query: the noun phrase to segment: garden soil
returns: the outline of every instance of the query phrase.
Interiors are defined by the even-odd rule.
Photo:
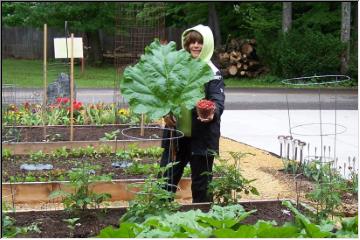
[[[282,172],[283,166],[282,160],[273,154],[263,150],[223,137],[220,140],[220,156],[229,160],[229,163],[234,162],[228,153],[232,151],[235,152],[250,153],[240,160],[240,164],[241,174],[247,179],[257,179],[251,183],[254,187],[256,187],[260,195],[258,196],[250,194],[249,195],[243,194],[241,198],[242,201],[256,200],[266,200],[287,199],[298,200],[311,206],[314,205],[305,198],[305,194],[309,192],[313,189],[313,184],[302,177],[286,174]],[[45,204],[30,205],[20,204],[16,206],[17,210],[27,210],[32,209],[36,210],[57,209],[62,209],[61,204],[55,204],[43,203]],[[350,198],[345,201],[343,208],[350,216],[357,212],[357,199]],[[117,202],[112,202],[110,207],[127,206],[128,203],[123,201],[119,201]],[[181,203],[191,203],[191,199],[176,199]]]

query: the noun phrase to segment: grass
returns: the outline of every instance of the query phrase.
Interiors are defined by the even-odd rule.
[[[7,59],[3,59],[2,64],[2,84],[16,84],[17,87],[32,88],[39,88],[43,87],[43,62],[40,60],[27,60]],[[94,67],[86,66],[84,71],[82,74],[80,64],[76,64],[74,68],[74,75],[75,83],[78,88],[113,88],[116,78],[116,72],[114,66],[108,65],[101,67]],[[70,67],[58,61],[56,62],[49,62],[48,67],[47,82],[49,83],[53,82],[57,79],[61,72],[70,73]]]
[[[3,59],[2,64],[2,84],[16,84],[17,87],[32,88],[43,88],[43,65],[42,60],[30,60],[8,59]],[[85,70],[82,74],[80,64],[76,64],[74,70],[74,77],[77,88],[114,88],[115,83],[119,77],[117,78],[115,69],[113,65],[106,65],[102,67],[97,67],[85,66]],[[230,78],[225,80],[226,88],[296,88],[294,85],[293,87],[281,83],[281,78],[275,76],[267,75],[265,76],[251,79],[247,78]],[[48,83],[54,82],[58,77],[61,72],[70,73],[70,67],[58,62],[48,62],[48,71],[47,78]],[[342,86],[336,86],[336,88],[358,88],[353,84],[358,82],[355,80],[350,84],[346,84]],[[306,88],[315,88],[313,86]]]

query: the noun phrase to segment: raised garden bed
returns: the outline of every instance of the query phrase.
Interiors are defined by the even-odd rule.
[[[37,203],[58,202],[62,199],[53,199],[50,201],[48,197],[51,192],[61,189],[71,192],[69,185],[68,173],[75,168],[80,169],[91,166],[98,167],[96,170],[84,170],[86,175],[87,173],[99,176],[104,175],[109,176],[110,181],[106,182],[102,181],[93,183],[90,188],[96,193],[109,193],[113,196],[109,201],[114,201],[123,200],[127,201],[132,199],[135,191],[134,189],[129,189],[129,184],[143,182],[146,176],[152,173],[160,166],[158,162],[163,150],[159,147],[140,148],[137,144],[127,148],[118,148],[117,154],[111,153],[105,149],[98,151],[91,147],[76,149],[71,149],[61,148],[54,151],[49,154],[45,154],[40,152],[29,155],[9,155],[3,156],[2,169],[2,186],[3,196],[7,196],[5,200],[15,203]],[[191,193],[190,189],[191,181],[189,178],[183,178],[180,182],[177,197],[183,199],[191,199]]]
[[[16,220],[16,226],[27,226],[33,223],[38,223],[38,226],[41,231],[40,233],[31,232],[26,235],[19,235],[16,237],[37,238],[66,238],[71,237],[69,229],[66,222],[62,220],[75,217],[64,211],[31,211],[29,212],[22,212],[10,213],[8,214]],[[94,209],[85,211],[78,221],[79,225],[75,227],[72,237],[77,237],[79,238],[96,236],[100,230],[107,226],[111,225],[117,227],[119,226],[119,218],[126,212],[126,208],[111,208],[107,209]],[[255,224],[259,219],[268,220],[275,220],[280,225],[294,219],[292,213],[284,213],[285,207],[281,205],[281,201],[277,200],[271,200],[267,201],[245,201],[240,203],[248,211],[253,209],[257,209],[257,211],[247,218],[243,223],[246,224]],[[210,204],[190,204],[188,205],[183,205],[180,211],[187,211],[193,209],[200,209],[205,212],[210,209]]]
[[[50,141],[54,142],[63,141],[69,141],[70,137],[70,126],[62,125],[58,125],[54,126],[46,126],[44,129],[44,126],[5,126],[3,130],[3,136],[10,135],[14,137],[17,142],[39,142]],[[104,125],[73,125],[74,136],[73,141],[94,141],[98,140],[103,137],[104,137],[104,133],[109,133],[120,129],[120,130],[133,126],[128,124],[108,124]],[[119,140],[124,139],[120,133],[118,136]],[[44,130],[46,134],[44,139]],[[10,136],[6,137],[10,139]]]
[[[49,199],[50,192],[61,189],[69,192],[73,192],[67,181],[61,182],[35,182],[13,183],[2,183],[2,192],[3,200],[9,203],[21,204],[28,203],[39,203],[43,204],[48,203],[60,203],[62,198]],[[107,201],[128,201],[133,199],[137,190],[128,186],[131,184],[138,183],[142,183],[145,179],[123,179],[119,180],[113,180],[110,182],[98,182],[91,185],[90,190],[98,194],[101,193],[107,193],[111,194],[111,198]],[[182,178],[178,184],[179,189],[176,194],[176,199],[189,200],[192,198],[191,191],[191,178]]]
[[[73,141],[70,141],[70,126],[46,126],[46,133],[44,138],[44,126],[6,126],[3,130],[3,139],[2,146],[11,150],[15,154],[28,154],[32,152],[41,150],[46,153],[64,146],[70,148],[92,146],[97,148],[104,143],[99,139],[104,138],[105,133],[110,133],[119,130],[116,141],[114,140],[109,140],[105,142],[115,150],[116,147],[123,147],[135,142],[144,147],[156,145],[160,146],[160,140],[157,140],[155,137],[150,140],[142,141],[130,139],[124,136],[119,132],[123,129],[133,126],[128,124],[113,124],[109,125],[103,125],[99,126],[95,125],[74,125],[74,136]],[[148,128],[146,134],[150,136],[155,136],[159,138],[163,135],[160,128],[154,129]],[[147,125],[153,127],[159,125]],[[13,131],[10,135],[9,131]]]

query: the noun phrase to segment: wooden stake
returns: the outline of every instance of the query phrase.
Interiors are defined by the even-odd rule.
[[[84,73],[85,61],[84,57],[82,58],[81,59],[81,73]]]
[[[73,141],[73,127],[74,121],[73,114],[74,90],[74,35],[72,32],[71,37],[71,45],[70,43],[71,48],[71,52],[70,57],[71,55],[70,70],[70,141]]]
[[[144,134],[144,114],[141,114],[141,129],[140,136],[142,136],[143,138]]]
[[[43,84],[44,82],[43,89],[43,104],[42,111],[43,127],[43,139],[46,139],[46,131],[45,116],[44,112],[45,114],[47,103],[47,24],[44,24],[43,43]]]

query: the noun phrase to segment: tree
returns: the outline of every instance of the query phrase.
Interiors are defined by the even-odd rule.
[[[343,74],[347,74],[349,67],[350,47],[350,39],[351,9],[351,3],[349,2],[342,2],[341,5],[342,10],[341,19],[341,42],[342,42],[346,45],[346,49],[343,52],[341,56],[341,68],[340,72]]]
[[[283,2],[283,14],[282,29],[283,33],[287,33],[291,28],[292,22],[292,3],[290,2]]]
[[[221,44],[221,35],[220,31],[219,20],[215,6],[215,5],[212,1],[211,3],[207,3],[209,4],[208,9],[209,7],[208,19],[208,23],[209,27],[213,30],[214,33],[215,47],[219,47]]]

